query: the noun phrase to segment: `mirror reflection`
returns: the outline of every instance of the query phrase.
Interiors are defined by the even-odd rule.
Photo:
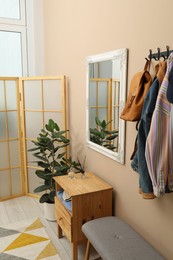
[[[87,125],[87,142],[90,148],[92,148],[116,160],[121,163],[124,163],[124,132],[125,128],[124,123],[119,117],[121,109],[125,101],[126,87],[126,77],[127,55],[127,49],[122,49],[116,51],[88,57],[87,60]]]

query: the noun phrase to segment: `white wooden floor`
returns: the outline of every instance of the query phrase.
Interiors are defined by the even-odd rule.
[[[56,222],[53,222],[45,220],[43,213],[42,204],[39,203],[38,200],[33,198],[24,196],[25,197],[21,197],[5,201],[4,202],[0,202],[0,225],[2,225],[19,221],[36,217],[39,217],[42,221],[45,226],[45,228],[56,248],[57,248],[62,260],[72,260],[71,243],[64,237],[58,240],[57,233],[57,226]],[[80,245],[78,248],[78,260],[84,260],[85,250],[85,245]],[[96,259],[99,257],[95,250],[91,250],[90,258],[91,260]]]

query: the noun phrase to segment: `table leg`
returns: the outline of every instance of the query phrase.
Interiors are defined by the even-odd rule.
[[[60,226],[58,225],[57,224],[58,232],[58,238],[62,238],[62,230]]]

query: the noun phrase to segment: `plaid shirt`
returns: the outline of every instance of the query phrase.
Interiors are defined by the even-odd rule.
[[[168,60],[167,70],[159,91],[155,108],[153,114],[149,133],[146,142],[145,156],[149,172],[153,187],[153,191],[156,197],[164,196],[166,184],[168,186],[169,191],[173,191],[173,106],[167,99],[166,95],[168,84],[168,78],[170,74],[171,69],[173,66],[173,53],[171,53]]]

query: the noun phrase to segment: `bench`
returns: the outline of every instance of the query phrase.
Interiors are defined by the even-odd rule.
[[[103,260],[161,260],[166,259],[157,251],[139,234],[132,228],[127,224],[118,218],[113,216],[105,217],[93,220],[87,222],[82,226],[82,230],[88,240],[86,249],[85,260],[89,260],[90,243],[93,246]]]

